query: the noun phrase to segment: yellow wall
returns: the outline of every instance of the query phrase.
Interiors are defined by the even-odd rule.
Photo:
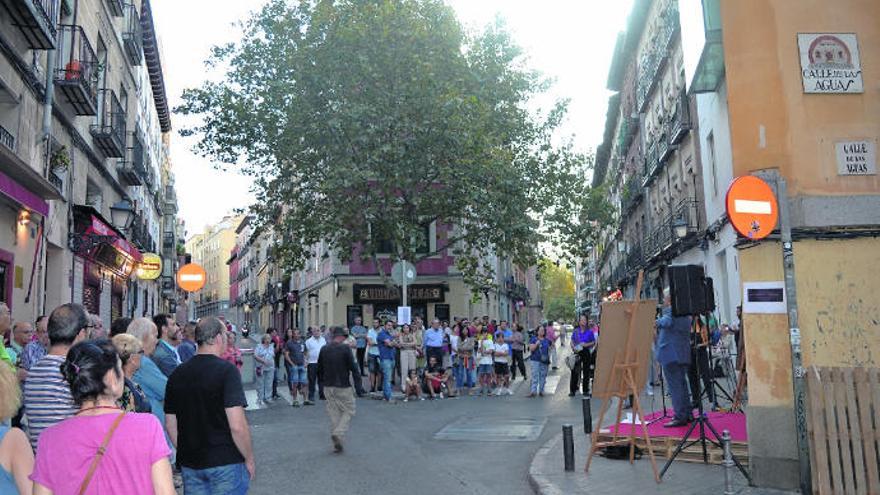
[[[880,3],[876,0],[737,0],[722,1],[723,37],[735,176],[745,175],[755,170],[778,167],[789,182],[789,195],[824,195],[874,193],[880,191],[879,176],[838,176],[834,148],[834,141],[857,138],[878,138],[880,134],[880,95],[877,84],[880,78]],[[831,32],[856,33],[863,73],[864,94],[804,94],[802,85],[797,38],[797,32]]]
[[[799,324],[801,328],[804,366],[859,366],[880,367],[880,257],[880,238],[860,238],[851,240],[803,241],[794,243],[798,292]]]

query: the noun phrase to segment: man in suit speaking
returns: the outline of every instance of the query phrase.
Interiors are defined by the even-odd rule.
[[[687,376],[691,359],[690,331],[691,325],[691,317],[687,316],[674,317],[672,314],[670,288],[665,288],[663,294],[663,307],[661,315],[656,322],[659,333],[657,344],[657,361],[661,364],[670,393],[674,411],[674,419],[663,426],[668,427],[677,427],[687,425],[692,419],[692,405],[687,380]]]

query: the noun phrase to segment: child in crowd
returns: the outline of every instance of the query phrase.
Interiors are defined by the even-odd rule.
[[[421,392],[421,381],[418,376],[417,371],[415,368],[409,370],[408,375],[405,381],[405,393],[404,402],[407,402],[411,396],[423,401],[424,399]]]

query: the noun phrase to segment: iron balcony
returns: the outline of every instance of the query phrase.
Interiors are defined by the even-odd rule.
[[[56,13],[55,6],[55,0],[1,0],[11,18],[11,24],[19,29],[27,42],[29,48],[37,50],[44,50],[55,49],[57,32],[55,26]]]
[[[109,89],[103,89],[99,91],[97,122],[91,126],[90,131],[97,148],[108,158],[123,158],[125,153],[126,115],[114,91]]]
[[[97,81],[98,77],[98,66],[96,54],[82,27],[75,25],[59,25],[59,35],[60,47],[56,51],[58,58],[54,78],[56,87],[65,98],[77,115],[96,115],[98,103]]]

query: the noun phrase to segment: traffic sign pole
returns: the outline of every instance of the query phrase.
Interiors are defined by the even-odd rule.
[[[407,280],[408,278],[406,272],[405,274],[406,268],[406,261],[402,259],[404,268],[403,267],[404,273],[402,277],[403,281],[402,286],[402,306],[406,307],[408,305],[407,302],[408,291],[407,290]]]
[[[773,172],[777,188],[782,246],[783,266],[790,341],[792,375],[799,464],[799,476],[801,492],[805,494],[812,493],[806,410],[806,372],[803,366],[797,303],[794,257],[790,220],[790,214],[787,202],[787,185],[784,178]]]

